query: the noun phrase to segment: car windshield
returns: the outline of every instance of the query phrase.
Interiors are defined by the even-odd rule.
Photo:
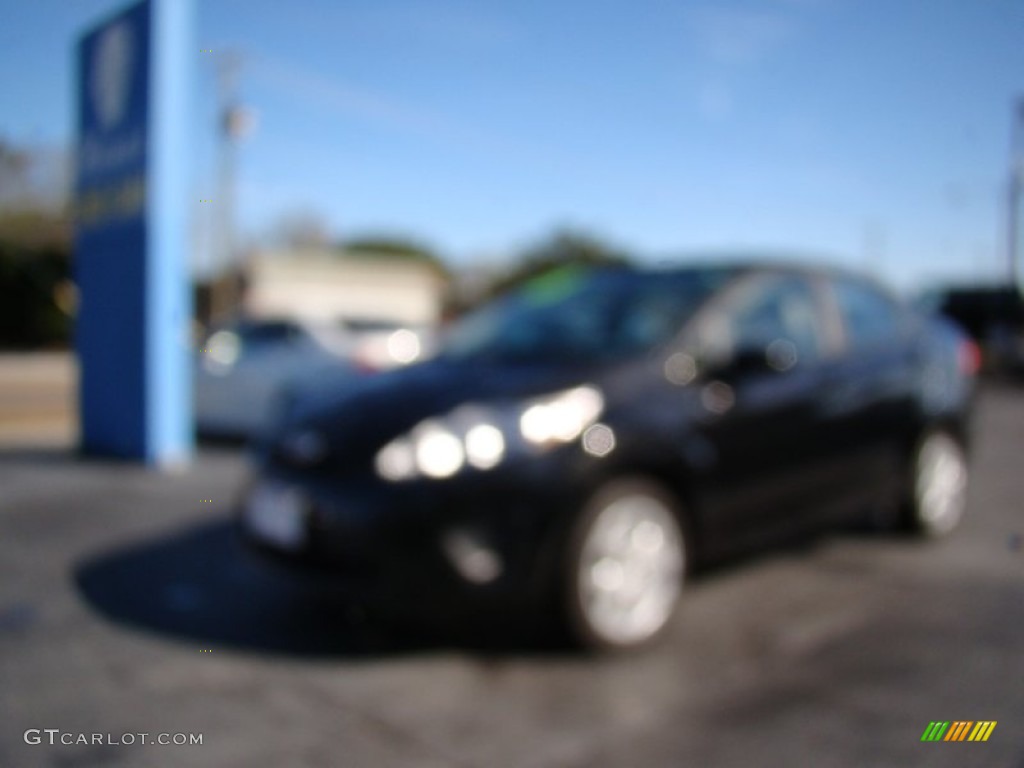
[[[593,362],[620,359],[646,352],[672,339],[695,309],[733,273],[722,267],[660,273],[640,273],[622,270],[591,272],[563,269],[530,282],[522,289],[465,317],[449,330],[442,345],[442,355],[450,359],[474,359]]]

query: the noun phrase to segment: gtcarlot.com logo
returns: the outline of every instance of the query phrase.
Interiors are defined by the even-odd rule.
[[[922,735],[921,741],[946,741],[950,742],[975,741],[987,741],[998,722],[994,721],[931,721]]]
[[[203,733],[160,733],[140,732],[115,734],[109,733],[64,732],[59,729],[29,729],[25,731],[23,737],[26,744],[35,745],[45,744],[56,745],[171,745],[177,746],[190,745],[203,745]]]

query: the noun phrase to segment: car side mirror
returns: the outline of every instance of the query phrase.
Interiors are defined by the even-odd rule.
[[[738,347],[729,359],[713,370],[713,375],[717,378],[731,380],[753,375],[782,373],[791,369],[796,365],[798,356],[795,344],[788,340],[779,338],[766,345],[749,345]]]
[[[737,349],[730,360],[725,364],[726,374],[734,378],[740,376],[767,373],[773,370],[768,361],[767,349],[762,346],[753,345]]]

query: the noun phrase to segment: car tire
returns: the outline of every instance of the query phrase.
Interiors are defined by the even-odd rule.
[[[936,538],[949,534],[959,525],[965,513],[967,492],[968,468],[966,453],[961,441],[947,431],[935,430],[925,434],[918,444],[911,459],[906,503],[907,521],[912,531],[921,536]]]
[[[660,485],[644,478],[624,478],[609,482],[592,495],[571,528],[562,566],[562,610],[570,638],[577,646],[596,651],[630,650],[650,643],[666,631],[676,610],[682,588],[687,561],[687,539],[678,504]]]

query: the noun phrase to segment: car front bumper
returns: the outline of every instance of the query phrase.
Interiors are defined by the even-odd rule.
[[[333,480],[272,465],[265,466],[252,476],[239,502],[238,520],[242,535],[254,548],[280,562],[320,572],[372,597],[377,595],[412,600],[476,596],[536,599],[542,597],[557,556],[560,533],[593,487],[592,474],[580,459],[569,451],[561,458],[549,456],[520,466],[443,481],[416,481],[392,484],[373,478]]]

